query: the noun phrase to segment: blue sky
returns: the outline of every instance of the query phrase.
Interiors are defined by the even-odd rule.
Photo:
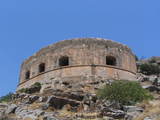
[[[0,67],[0,96],[5,94],[11,91],[14,91],[18,83],[19,74],[20,66],[23,60],[33,54],[41,48],[58,41],[66,39],[82,37],[95,37],[106,38],[114,40],[122,43],[127,45],[140,57],[160,56],[159,48],[160,44],[160,0],[93,0],[0,0]]]

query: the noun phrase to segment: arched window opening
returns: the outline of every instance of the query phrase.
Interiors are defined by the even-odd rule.
[[[39,73],[44,72],[45,72],[45,63],[41,63],[39,66]]]
[[[30,71],[27,71],[25,74],[25,78],[27,81],[30,77]]]
[[[112,56],[106,56],[106,65],[109,65],[116,66],[116,58]]]
[[[59,66],[68,66],[69,64],[69,57],[65,56],[64,56],[60,58],[59,61]]]

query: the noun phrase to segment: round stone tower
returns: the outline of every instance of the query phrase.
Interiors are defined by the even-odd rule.
[[[117,80],[121,79],[126,80],[136,80],[136,64],[135,57],[130,48],[126,46],[119,43],[108,40],[97,38],[77,38],[79,39],[74,39],[61,41],[42,49],[38,52],[24,61],[21,67],[19,84],[17,89],[26,88],[37,82],[44,83],[48,82],[49,83],[56,84],[56,82],[71,81],[74,83],[81,82],[85,83],[96,80],[117,79]]]

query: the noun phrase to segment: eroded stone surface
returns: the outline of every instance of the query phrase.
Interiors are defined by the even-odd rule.
[[[45,87],[52,87],[56,88],[66,86],[66,85],[70,88],[73,86],[69,83],[75,84],[73,83],[83,82],[87,83],[96,80],[114,79],[118,79],[137,80],[135,75],[136,71],[136,64],[134,55],[128,47],[119,43],[109,40],[93,38],[81,38],[79,39],[65,40],[54,44],[42,49],[31,57],[24,61],[21,68],[20,79],[20,84],[17,90],[28,87],[37,82],[45,83]],[[68,56],[69,60],[69,66],[59,66],[59,59],[63,56]],[[106,65],[106,56],[110,56],[116,58],[116,66]],[[39,73],[38,67],[41,63],[45,63],[45,72]],[[30,71],[30,79],[26,80],[25,77],[27,71]]]

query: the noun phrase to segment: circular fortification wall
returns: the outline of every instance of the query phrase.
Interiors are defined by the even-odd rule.
[[[74,39],[61,41],[42,49],[31,57],[24,61],[21,67],[19,84],[17,89],[25,88],[30,86],[36,82],[46,83],[46,82],[50,83],[56,81],[69,81],[71,80],[76,83],[79,82],[87,82],[95,80],[114,79],[136,80],[136,64],[135,57],[131,50],[126,46],[119,43],[108,40],[97,38],[80,38],[78,39]]]

